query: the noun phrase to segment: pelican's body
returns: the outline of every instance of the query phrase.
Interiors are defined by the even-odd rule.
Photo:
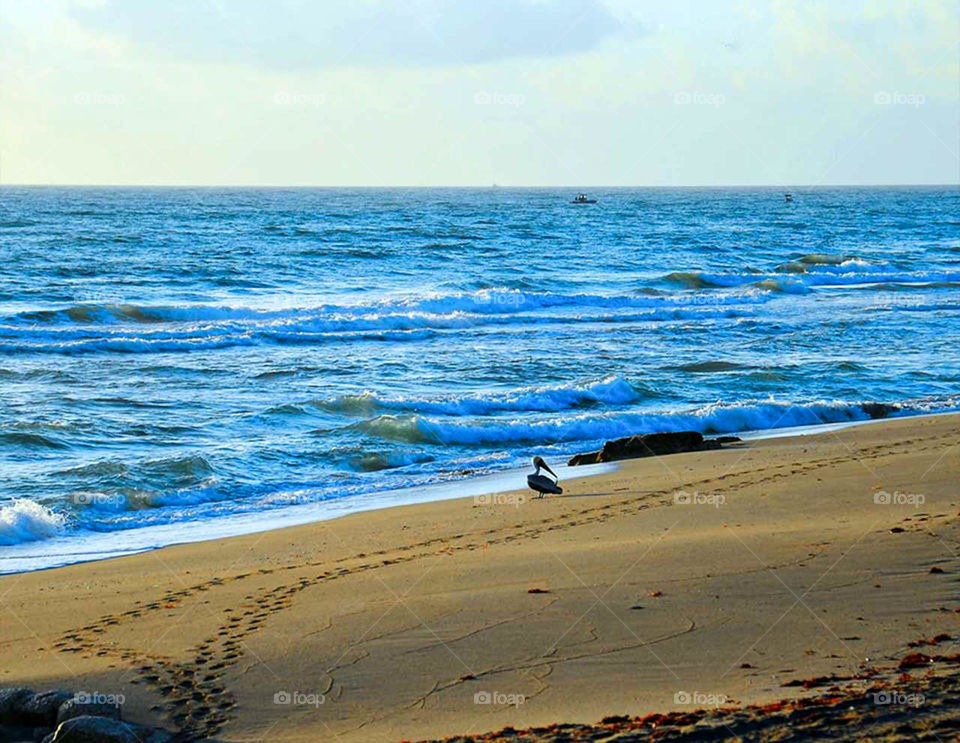
[[[528,475],[527,481],[530,488],[539,493],[538,497],[542,498],[545,493],[556,494],[562,494],[562,489],[558,484],[558,477],[542,458],[538,456],[533,459],[533,464],[535,468],[534,473]],[[551,474],[554,479],[540,473],[541,468]]]

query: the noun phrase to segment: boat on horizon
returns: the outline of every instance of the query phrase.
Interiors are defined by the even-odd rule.
[[[597,200],[589,198],[586,194],[581,192],[577,194],[577,196],[569,203],[576,204],[592,204],[597,203]]]

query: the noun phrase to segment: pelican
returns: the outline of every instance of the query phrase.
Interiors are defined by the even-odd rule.
[[[527,477],[528,486],[539,493],[538,497],[542,498],[545,493],[556,494],[562,494],[562,488],[559,487],[558,482],[559,478],[540,456],[532,458],[535,471]],[[540,474],[541,469],[545,470],[553,476],[554,481],[545,475]]]

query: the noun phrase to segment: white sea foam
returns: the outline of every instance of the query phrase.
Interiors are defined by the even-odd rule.
[[[54,537],[63,531],[65,520],[63,516],[36,502],[26,499],[18,499],[0,508],[0,545],[7,546]]]
[[[960,281],[960,271],[883,271],[874,266],[868,266],[868,270],[862,270],[862,266],[856,265],[848,271],[836,270],[820,270],[804,273],[733,273],[677,272],[666,277],[672,282],[688,286],[724,288],[736,288],[749,285],[781,291],[791,291],[797,293],[796,287],[801,286],[806,288],[888,283],[919,284]]]
[[[893,408],[867,402],[821,401],[803,404],[771,401],[750,401],[738,403],[719,403],[684,413],[614,413],[569,415],[536,420],[523,419],[507,420],[444,421],[416,415],[383,415],[355,426],[368,434],[390,440],[448,445],[486,445],[543,442],[596,441],[645,433],[687,430],[715,434],[866,420],[883,415],[899,415],[914,412],[930,412],[931,408],[943,412],[960,408],[960,401],[955,399],[936,404],[932,402],[922,410],[905,405]]]
[[[356,340],[413,341],[422,340],[441,332],[501,327],[667,322],[739,318],[752,314],[748,308],[722,307],[671,306],[659,309],[645,309],[614,313],[481,315],[458,311],[447,314],[421,312],[356,315],[308,316],[290,319],[250,322],[231,321],[222,325],[209,323],[189,326],[50,326],[0,325],[0,352],[62,353],[67,354],[98,352],[129,353],[163,353],[181,351],[203,350],[270,343],[322,344]]]
[[[596,382],[584,384],[526,388],[498,395],[473,395],[440,399],[416,399],[384,398],[368,393],[338,397],[332,400],[316,401],[314,405],[329,411],[350,414],[368,415],[379,410],[398,410],[432,414],[459,416],[479,416],[508,411],[552,412],[591,404],[624,405],[650,395],[650,391],[636,387],[620,377],[610,376]]]
[[[656,309],[694,305],[707,306],[724,306],[767,301],[762,295],[750,292],[709,297],[684,295],[643,296],[627,295],[571,294],[523,291],[505,288],[472,292],[430,293],[389,298],[352,304],[323,304],[273,309],[254,307],[199,304],[171,305],[87,304],[19,312],[1,319],[4,324],[98,325],[102,324],[216,323],[230,321],[308,321],[315,318],[402,315],[417,313],[432,315],[450,315],[456,313],[483,314],[512,314],[551,308],[573,307],[617,309]]]

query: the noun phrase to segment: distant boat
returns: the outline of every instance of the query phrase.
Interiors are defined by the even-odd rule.
[[[786,193],[785,192],[784,197],[785,202],[789,202],[788,203],[793,201],[793,195],[790,193]]]
[[[569,203],[576,204],[592,204],[597,203],[597,199],[591,199],[584,193],[580,193]]]

